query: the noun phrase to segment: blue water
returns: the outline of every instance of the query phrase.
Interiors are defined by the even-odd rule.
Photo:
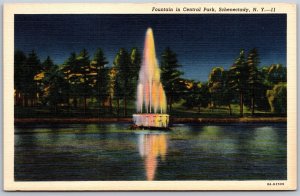
[[[284,180],[287,176],[287,157],[286,124],[282,123],[270,124],[217,124],[213,125],[205,124],[176,124],[169,132],[138,130],[133,131],[128,129],[129,124],[117,123],[109,123],[105,124],[93,124],[47,125],[15,127],[15,181],[50,181],[95,180],[279,180]]]

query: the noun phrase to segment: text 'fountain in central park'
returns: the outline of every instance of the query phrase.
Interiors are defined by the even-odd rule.
[[[143,57],[143,61],[140,70],[139,74],[139,78],[137,88],[137,101],[136,99],[137,114],[133,114],[133,120],[135,125],[139,127],[167,128],[169,123],[169,116],[166,112],[167,105],[166,100],[166,96],[164,91],[163,86],[160,80],[160,70],[158,62],[156,56],[154,38],[152,29],[148,27],[146,34],[144,46]]]

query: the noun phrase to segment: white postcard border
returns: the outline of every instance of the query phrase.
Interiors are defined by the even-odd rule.
[[[295,190],[297,186],[297,107],[296,58],[296,5],[284,3],[251,3],[247,4],[241,3],[232,4],[226,3],[178,3],[174,4],[170,3],[147,3],[143,4],[135,3],[120,3],[116,4],[104,3],[88,3],[84,4],[80,3],[43,4],[39,3],[29,4],[21,4],[5,4],[3,18],[3,75],[3,105],[4,111],[3,120],[4,124],[3,128],[4,168],[4,189],[8,191],[16,191],[20,190],[25,191],[74,191],[97,190],[101,191],[112,190],[182,190]],[[117,14],[215,14],[250,14],[252,13],[230,12],[215,13],[211,12],[174,12],[166,11],[152,12],[153,7],[186,7],[225,7],[229,8],[244,7],[252,8],[257,7],[276,8],[275,14],[282,13],[287,14],[287,69],[288,95],[287,152],[287,180],[271,181],[267,180],[255,181],[169,181],[72,181],[26,182],[14,181],[14,96],[13,62],[14,52],[14,14]],[[284,186],[267,185],[267,183],[284,183]],[[259,12],[256,14],[271,14],[268,12]]]

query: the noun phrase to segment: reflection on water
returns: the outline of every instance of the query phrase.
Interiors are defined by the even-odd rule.
[[[79,124],[57,125],[42,125],[31,127],[15,127],[15,160],[14,168],[16,181],[62,181],[109,180],[113,181],[124,180],[255,180],[284,180],[288,176],[286,167],[287,161],[286,124],[282,123],[272,124],[217,124],[213,125],[187,124],[173,125],[172,131],[166,132],[128,130],[129,124],[115,123],[101,124]]]
[[[231,137],[229,137],[229,135],[225,133],[226,129],[224,131],[224,127],[218,126],[204,126],[201,133],[200,132],[197,138],[199,142],[198,142],[196,146],[201,148],[205,153],[216,153],[225,155],[231,153],[236,152],[237,145],[235,141],[235,138]]]
[[[255,149],[265,150],[269,150],[276,149],[275,146],[277,144],[278,136],[276,132],[273,128],[268,126],[263,126],[265,127],[260,127],[255,129],[253,140],[252,140],[249,142],[251,146]]]
[[[141,156],[144,160],[144,163],[146,172],[147,180],[154,180],[157,166],[158,158],[160,157],[163,162],[164,162],[167,151],[167,135],[165,134],[140,134],[139,137],[139,152]]]

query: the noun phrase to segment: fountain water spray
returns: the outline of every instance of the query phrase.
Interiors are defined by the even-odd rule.
[[[135,125],[139,126],[152,127],[167,127],[168,125],[169,117],[166,113],[167,104],[166,103],[166,96],[164,91],[163,86],[160,80],[160,70],[156,56],[154,38],[152,29],[148,27],[146,34],[144,46],[142,66],[141,66],[139,74],[139,79],[137,89],[137,98],[136,105],[138,114],[134,114],[133,118]]]

